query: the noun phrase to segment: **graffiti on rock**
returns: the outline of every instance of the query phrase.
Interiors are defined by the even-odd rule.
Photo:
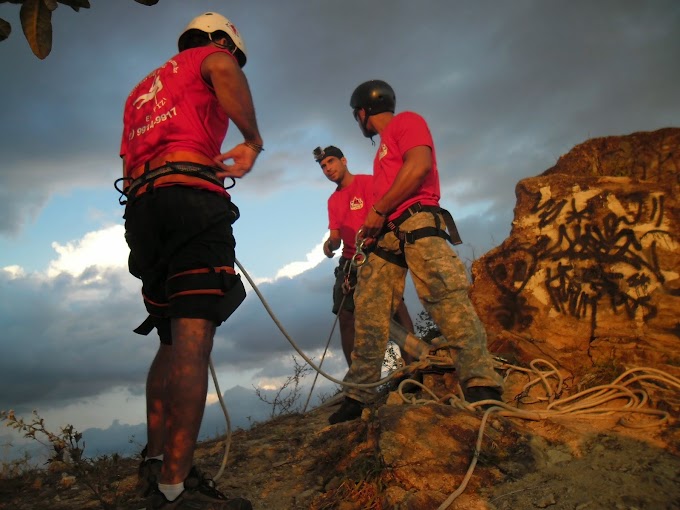
[[[514,246],[486,260],[486,270],[501,293],[499,304],[493,311],[494,316],[505,329],[525,328],[531,325],[537,308],[528,304],[527,293],[545,297],[546,304],[559,314],[590,321],[591,335],[595,332],[598,314],[604,309],[632,320],[647,321],[656,316],[657,310],[651,299],[651,293],[665,282],[666,277],[659,264],[658,251],[660,242],[667,248],[675,243],[664,221],[664,197],[662,193],[619,193],[598,189],[576,190],[570,199],[555,199],[547,187],[532,195],[534,201],[530,216],[522,219],[522,225],[534,228],[537,234],[536,242],[531,245]]]

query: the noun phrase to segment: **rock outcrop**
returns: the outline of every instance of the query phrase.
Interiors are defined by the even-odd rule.
[[[652,132],[641,132],[623,136],[593,139],[577,146],[559,159],[556,165],[538,176],[520,181],[516,187],[517,201],[510,235],[501,245],[474,262],[471,297],[489,334],[492,351],[511,355],[525,362],[538,358],[546,359],[577,375],[593,365],[610,362],[658,367],[677,374],[680,366],[680,198],[680,128],[668,128]]]

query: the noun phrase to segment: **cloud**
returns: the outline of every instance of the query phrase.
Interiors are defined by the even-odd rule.
[[[298,261],[287,264],[277,271],[274,280],[285,277],[292,278],[310,269],[315,267],[326,258],[323,252],[323,244],[328,235],[326,234],[319,244],[318,244],[309,252],[305,256],[305,261]]]
[[[53,278],[62,273],[67,273],[74,276],[80,276],[87,269],[91,267],[126,267],[129,250],[124,238],[124,227],[120,225],[114,225],[105,229],[88,233],[80,240],[62,245],[56,242],[52,242],[52,248],[58,253],[58,258],[50,263],[47,272],[48,277]]]
[[[157,345],[155,332],[145,339],[131,332],[146,316],[139,292],[140,282],[127,273],[124,263],[127,253],[121,226],[112,226],[85,234],[82,238],[65,244],[53,243],[56,254],[47,271],[27,273],[18,266],[9,266],[0,271],[0,328],[4,333],[0,341],[4,355],[0,361],[0,386],[13,389],[0,395],[0,409],[10,408],[26,409],[60,406],[86,401],[121,387],[132,394],[138,393]],[[296,343],[311,356],[315,356],[324,345],[334,317],[330,312],[334,262],[324,258],[320,264],[313,255],[321,252],[320,246],[315,246],[304,261],[292,264],[271,282],[261,284],[260,290],[276,319]],[[216,366],[233,371],[261,370],[255,380],[267,378],[272,385],[287,369],[293,349],[254,293],[250,293],[243,305],[218,331],[212,358]],[[263,365],[272,373],[262,373]]]

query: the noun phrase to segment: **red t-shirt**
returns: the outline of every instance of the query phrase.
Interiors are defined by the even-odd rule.
[[[374,196],[373,203],[377,202],[390,188],[403,164],[403,156],[409,149],[419,146],[429,146],[432,151],[432,168],[417,191],[398,206],[389,216],[390,220],[395,219],[410,206],[419,201],[423,205],[439,206],[440,188],[435,149],[431,134],[426,122],[421,116],[413,112],[402,112],[394,116],[380,135],[381,141],[374,160]]]
[[[173,57],[142,80],[132,91],[126,100],[123,122],[124,126],[120,152],[129,171],[161,155],[177,151],[188,151],[201,154],[211,159],[219,154],[229,125],[229,119],[217,100],[214,89],[205,82],[201,74],[201,64],[206,57],[215,52],[222,52],[231,56],[230,52],[211,46],[204,46],[183,51]],[[222,188],[204,181],[196,186],[225,192]],[[163,185],[172,185],[164,178]]]
[[[342,256],[346,258],[352,258],[356,251],[356,233],[363,224],[372,203],[372,187],[373,179],[371,175],[357,174],[347,187],[336,191],[328,198],[329,230],[339,230],[343,244]]]

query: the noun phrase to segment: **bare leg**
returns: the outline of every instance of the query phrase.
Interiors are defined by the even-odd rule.
[[[341,341],[343,352],[347,362],[348,366],[351,366],[351,355],[354,345],[354,339],[355,335],[354,326],[354,313],[344,309],[341,309],[338,313],[338,319],[340,327]]]
[[[146,390],[147,418],[147,456],[154,457],[162,454],[164,449],[165,437],[165,424],[164,404],[167,400],[166,377],[170,363],[172,351],[172,347],[161,343],[159,349],[151,365],[147,379]]]
[[[208,368],[215,330],[215,325],[211,320],[180,318],[171,321],[173,343],[166,381],[167,399],[165,405],[165,437],[164,460],[160,482],[166,484],[177,484],[183,482],[191,469],[195,447],[204,411],[208,385]]]

